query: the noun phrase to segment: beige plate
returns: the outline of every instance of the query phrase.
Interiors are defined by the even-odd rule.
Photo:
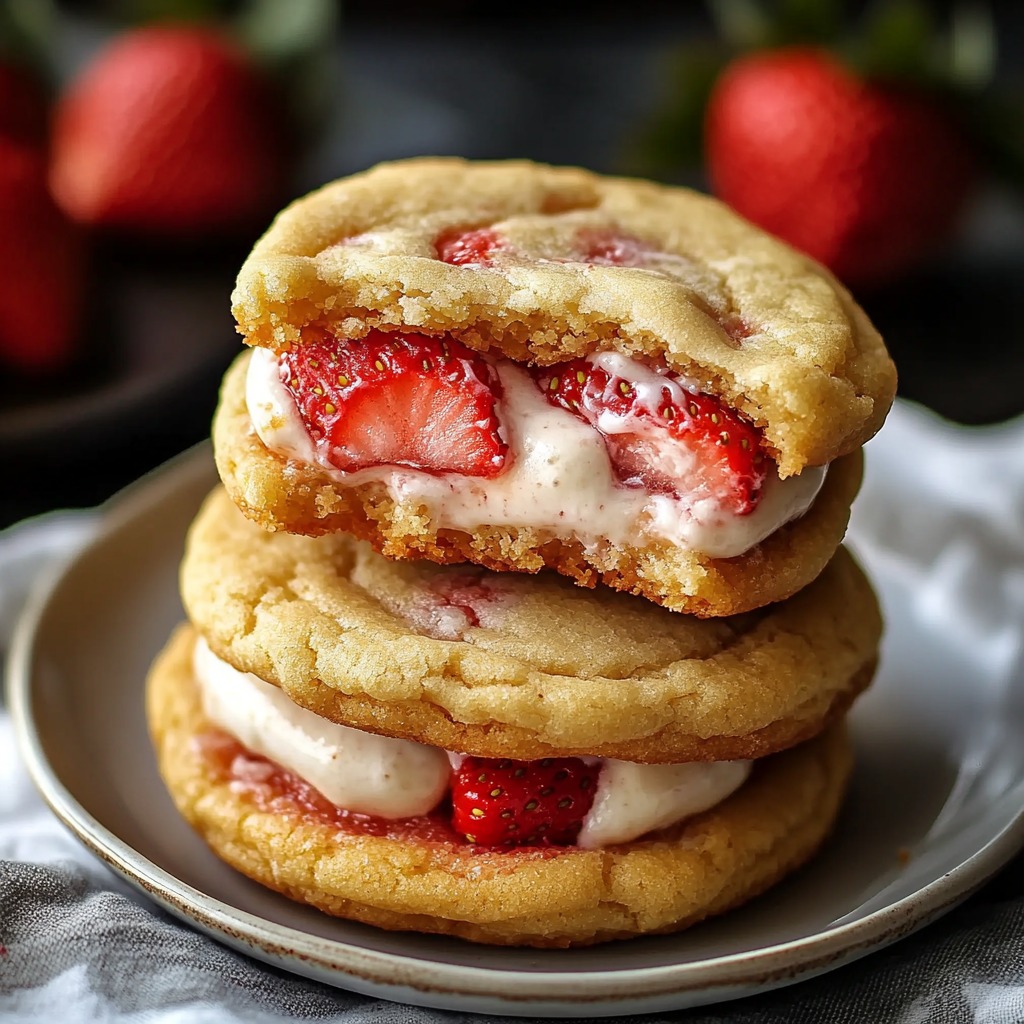
[[[18,630],[9,665],[10,705],[29,770],[48,803],[67,826],[111,867],[167,909],[210,935],[261,960],[325,982],[379,997],[448,1009],[509,1014],[598,1016],[668,1010],[743,996],[827,971],[907,934],[954,906],[1008,860],[1024,841],[1024,749],[1015,733],[1012,692],[985,679],[985,668],[911,617],[897,576],[874,566],[890,622],[883,672],[853,717],[860,766],[835,839],[808,869],[745,908],[676,936],[643,939],[577,951],[521,951],[476,946],[447,938],[387,932],[326,917],[261,888],[222,864],[178,817],[158,778],[144,723],[142,682],[149,663],[182,613],[175,584],[184,531],[214,479],[210,452],[203,446],[143,481],[112,503],[101,535],[34,600]]]

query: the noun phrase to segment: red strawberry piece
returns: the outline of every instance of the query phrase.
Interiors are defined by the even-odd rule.
[[[468,626],[478,627],[481,623],[480,616],[501,600],[498,583],[480,572],[464,572],[446,573],[433,578],[427,591],[449,608],[454,609],[464,615]]]
[[[125,32],[98,55],[58,101],[54,122],[51,186],[58,201],[72,218],[90,225],[174,237],[208,235],[224,229],[241,229],[260,222],[278,203],[284,172],[284,151],[279,114],[262,78],[244,55],[219,34],[204,28],[156,26]]]
[[[38,150],[0,139],[0,333],[0,361],[26,371],[39,372],[61,369],[73,355],[84,291],[85,255],[81,235],[55,205],[47,189],[45,158]]]
[[[282,379],[293,395],[304,422],[314,441],[325,448],[330,463],[346,472],[379,465],[403,465],[431,472],[493,477],[502,471],[509,446],[501,439],[495,405],[501,385],[490,362],[453,339],[373,331],[361,341],[339,340],[325,331],[308,329],[304,341],[281,355]]]
[[[510,600],[511,595],[500,583],[489,577],[484,579],[482,570],[439,574],[423,587],[415,589],[409,597],[398,601],[382,598],[387,607],[424,635],[443,640],[464,640],[469,629],[483,625],[488,628],[500,627],[502,610]]]
[[[829,266],[839,277],[856,284],[880,281],[910,267],[950,233],[975,177],[969,150],[952,120],[929,97],[859,79],[829,53],[811,48],[792,48],[752,54],[733,61],[717,81],[706,112],[705,139],[709,174],[714,192],[746,217]]]
[[[653,493],[688,494],[694,501],[711,497],[736,514],[747,514],[756,507],[767,471],[758,430],[713,396],[688,391],[666,376],[664,386],[637,385],[583,359],[534,370],[535,379],[549,400],[596,426],[610,416],[619,430],[602,431],[618,479],[627,487],[643,488]]]
[[[628,266],[641,266],[645,254],[649,251],[649,247],[638,239],[609,230],[605,231],[586,229],[580,232],[577,238],[581,261],[601,265]]]
[[[454,829],[472,843],[488,846],[567,845],[574,843],[594,798],[599,768],[578,758],[551,758],[535,761],[499,760],[468,756],[453,774],[451,791]]]
[[[37,77],[29,69],[9,64],[0,64],[0,137],[41,148],[45,147],[49,115],[46,91]]]
[[[493,253],[505,247],[504,241],[494,229],[483,228],[470,230],[454,229],[446,232],[439,236],[435,243],[438,259],[450,264],[461,266],[491,266]]]

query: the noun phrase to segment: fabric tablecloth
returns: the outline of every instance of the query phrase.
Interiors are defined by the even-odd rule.
[[[123,1022],[258,1022],[282,1020],[376,1022],[480,1021],[493,1018],[405,1006],[363,997],[269,968],[232,951],[185,926],[139,896],[78,845],[41,803],[20,763],[8,715],[0,703],[0,1021]],[[898,403],[883,431],[869,446],[869,471],[850,534],[868,561],[883,559],[921,582],[920,595],[939,628],[955,628],[982,646],[999,671],[1018,674],[1024,662],[1024,421],[978,431],[956,428],[915,407]],[[898,943],[827,975],[743,1000],[634,1020],[683,1020],[697,1024],[728,1021],[740,1024],[855,1022],[1009,1024],[1024,1021],[1024,857],[1019,856],[979,893],[937,922]],[[16,616],[40,571],[77,549],[95,529],[96,515],[58,513],[0,532],[0,648],[5,648]]]

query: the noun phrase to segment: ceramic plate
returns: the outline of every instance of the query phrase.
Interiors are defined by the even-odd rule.
[[[433,1007],[510,1014],[597,1016],[668,1010],[746,995],[829,970],[899,938],[950,908],[997,870],[1024,843],[1024,754],[1008,704],[1014,697],[980,684],[978,668],[938,630],[933,634],[906,611],[912,602],[898,576],[874,566],[889,620],[882,674],[852,715],[859,762],[852,791],[833,841],[806,870],[748,906],[684,933],[569,951],[537,951],[482,947],[439,937],[387,932],[322,916],[256,885],[220,863],[178,817],[158,778],[144,723],[142,682],[150,662],[182,615],[176,584],[184,531],[215,478],[208,449],[202,447],[132,488],[109,508],[105,530],[32,604],[15,640],[10,667],[10,704],[30,771],[48,803],[85,844],[156,902],[219,940],[276,966],[366,994]]]

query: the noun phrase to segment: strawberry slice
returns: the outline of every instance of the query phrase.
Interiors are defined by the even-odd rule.
[[[468,756],[453,774],[451,790],[454,828],[470,842],[488,846],[570,845],[575,842],[585,817],[593,802],[600,765],[590,765],[578,758],[549,758],[537,761],[499,760]]]
[[[738,516],[751,513],[759,501],[767,470],[758,430],[713,396],[689,391],[668,375],[661,378],[665,383],[638,382],[614,375],[584,358],[552,366],[534,368],[534,378],[550,403],[563,407],[601,430],[618,480],[625,486],[657,493],[688,496],[692,503],[709,498]]]
[[[302,341],[280,356],[281,378],[293,396],[308,432],[332,465],[346,472],[379,465],[402,465],[434,473],[455,473],[492,478],[503,470],[508,447],[501,437],[494,405],[502,390],[492,364],[454,339],[373,331],[359,342],[339,339],[322,329],[308,328]]]

